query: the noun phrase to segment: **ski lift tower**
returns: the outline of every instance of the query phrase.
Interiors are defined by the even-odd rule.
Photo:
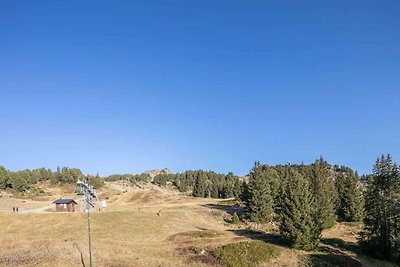
[[[76,184],[80,187],[80,191],[79,195],[81,195],[81,201],[80,199],[81,205],[81,211],[93,211],[95,207],[95,203],[98,201],[97,194],[93,187],[89,185],[82,181],[78,180]]]
[[[92,259],[91,244],[91,240],[90,219],[90,213],[95,207],[95,202],[98,201],[97,194],[93,188],[93,187],[87,184],[82,181],[78,180],[76,184],[80,186],[81,204],[81,210],[86,211],[88,215],[88,233],[89,247],[90,263],[90,267],[92,267]]]

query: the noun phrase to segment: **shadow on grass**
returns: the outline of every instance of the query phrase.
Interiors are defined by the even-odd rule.
[[[312,254],[306,256],[304,264],[306,264],[306,266],[313,267],[361,267],[362,265],[359,261],[351,257],[346,255],[328,254]]]
[[[233,232],[234,234],[238,236],[250,238],[250,239],[255,240],[263,241],[267,243],[270,243],[275,245],[287,247],[287,246],[284,242],[280,237],[279,234],[271,233],[265,233],[260,231],[242,230],[234,229],[236,230],[228,230],[229,232]]]
[[[363,265],[359,261],[350,256],[346,254],[346,251],[351,251],[356,253],[360,252],[356,244],[343,241],[342,239],[330,238],[326,238],[321,240],[321,245],[314,253],[304,256],[302,266],[313,267],[358,267]],[[238,236],[246,237],[253,240],[257,240],[283,247],[290,248],[280,237],[279,234],[273,233],[266,233],[257,231],[241,230],[227,230],[234,233]]]
[[[220,210],[226,212],[232,216],[235,211],[240,217],[244,212],[244,207],[234,204],[233,205],[229,204],[223,205],[225,204],[204,204],[203,207],[208,207],[206,208]]]
[[[337,248],[341,250],[345,250],[353,252],[359,254],[357,253],[361,253],[361,251],[358,245],[352,242],[347,242],[339,238],[322,238],[321,241],[321,243],[327,245]]]
[[[342,250],[349,251],[356,253],[362,253],[357,244],[345,241],[341,239],[337,238],[322,238],[321,241],[322,246],[317,249],[318,252],[322,252],[334,254],[343,254]],[[236,229],[227,231],[232,232],[239,236],[246,237],[251,239],[258,240],[266,242],[273,244],[290,248],[280,237],[279,233],[267,233],[260,231],[242,230]]]
[[[349,255],[348,252],[352,252],[356,254],[363,254],[356,243],[347,242],[339,238],[321,238],[321,244],[316,251],[304,256],[303,261],[304,265],[300,266],[315,267],[357,267],[362,266],[361,262]],[[281,238],[279,234],[275,233],[237,229],[227,230],[238,236],[260,241],[283,247],[290,248]],[[222,204],[207,204],[203,207],[224,211],[231,215],[235,212],[240,215],[244,213],[244,208],[238,205]]]

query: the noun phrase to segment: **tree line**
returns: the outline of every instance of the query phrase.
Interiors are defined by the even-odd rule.
[[[32,189],[35,189],[35,185],[39,182],[51,181],[49,182],[54,185],[59,184],[75,184],[78,180],[82,180],[86,181],[90,184],[95,188],[98,188],[104,185],[104,180],[98,175],[84,175],[81,170],[76,168],[60,167],[54,172],[50,169],[41,168],[32,170],[27,169],[13,172],[13,171],[8,170],[2,166],[0,166],[0,189],[5,190],[12,190],[15,192],[25,192]]]
[[[177,188],[181,192],[192,192],[193,197],[231,198],[239,198],[241,193],[241,184],[238,176],[235,175],[231,172],[225,175],[210,171],[197,170],[195,171],[190,170],[182,173],[172,174],[161,174],[154,176],[153,183],[161,186],[165,186],[169,182]]]

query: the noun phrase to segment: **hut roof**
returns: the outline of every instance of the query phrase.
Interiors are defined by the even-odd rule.
[[[78,203],[76,202],[72,199],[59,199],[54,201],[53,202],[53,203],[58,204],[68,204],[72,202],[74,202],[76,204]]]

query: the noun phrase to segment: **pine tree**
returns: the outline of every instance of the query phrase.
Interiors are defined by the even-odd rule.
[[[241,191],[241,185],[240,181],[238,177],[235,177],[234,185],[233,190],[233,198],[234,196],[236,200],[239,200],[240,199]]]
[[[198,172],[197,176],[193,190],[193,196],[196,197],[205,197],[208,195],[207,192],[207,183],[206,178],[204,172],[200,171],[201,172]]]
[[[175,182],[174,182],[180,192],[186,192],[188,189],[189,188],[188,183],[189,179],[188,178],[188,174],[186,173],[182,173],[184,174],[177,175]]]
[[[284,182],[280,204],[280,224],[279,228],[281,237],[291,246],[295,248],[310,250],[316,248],[318,245],[321,232],[321,228],[314,220],[315,213],[313,196],[310,191],[308,182],[296,169],[291,169]]]
[[[233,173],[231,172],[230,172],[225,176],[224,183],[224,184],[222,188],[222,194],[224,198],[229,198],[234,197],[234,189],[235,177]]]
[[[322,157],[314,163],[312,167],[311,184],[312,192],[315,199],[316,219],[322,229],[326,229],[332,227],[335,222],[335,210],[337,198],[337,194],[333,178],[329,170],[327,164]]]
[[[339,220],[346,221],[345,219],[346,199],[346,194],[345,196],[346,190],[346,175],[344,172],[340,171],[335,175],[335,183],[336,189],[338,193],[338,201],[336,207],[336,213],[338,217]]]
[[[336,187],[338,192],[338,196],[337,215],[341,220],[349,222],[353,222],[362,220],[363,216],[363,196],[359,184],[359,179],[357,175],[351,170],[346,170],[345,172],[341,171],[336,175]]]
[[[260,166],[264,177],[268,181],[271,193],[271,195],[274,201],[274,206],[273,204],[274,210],[278,205],[278,201],[279,203],[278,196],[281,189],[281,179],[277,171],[267,165],[262,165]]]
[[[367,190],[365,196],[365,207],[364,230],[361,235],[360,244],[365,250],[379,257],[393,260],[400,264],[400,177],[399,170],[396,164],[394,164],[390,155],[385,156],[383,156],[376,161],[371,179],[367,181]]]
[[[263,172],[260,166],[259,162],[256,162],[251,172],[248,186],[249,198],[246,204],[248,215],[251,221],[265,223],[271,221],[273,217],[273,207],[274,201],[273,197],[271,193],[270,185]]]
[[[312,166],[308,165],[305,165],[303,162],[299,167],[299,172],[304,178],[310,182],[311,182],[313,175],[313,170]]]
[[[211,197],[214,198],[219,198],[219,189],[218,185],[216,181],[213,181],[211,185]]]
[[[250,195],[248,183],[244,180],[243,181],[240,186],[240,201],[245,204],[248,203],[249,199],[250,199]]]

